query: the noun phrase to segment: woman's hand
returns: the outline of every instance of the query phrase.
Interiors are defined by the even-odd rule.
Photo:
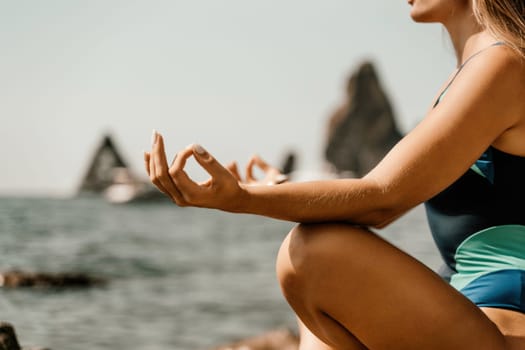
[[[172,165],[168,167],[162,136],[154,131],[152,151],[144,154],[145,165],[151,181],[157,188],[168,196],[179,206],[192,206],[214,208],[233,212],[238,211],[246,197],[246,192],[239,181],[238,172],[236,176],[229,170],[224,167],[200,145],[191,145],[178,153]],[[192,156],[211,176],[206,182],[198,183],[193,181],[184,170],[187,159]]]
[[[239,174],[238,168],[236,163],[234,162],[228,165],[227,168],[239,182],[249,185],[273,185],[283,183],[287,181],[288,177],[280,172],[278,169],[270,165],[257,155],[253,155],[250,159],[246,167],[246,177],[244,181]],[[257,167],[263,171],[264,177],[260,180],[256,179],[253,173],[255,167]]]

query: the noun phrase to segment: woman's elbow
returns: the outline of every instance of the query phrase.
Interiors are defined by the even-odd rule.
[[[396,190],[394,186],[390,186],[383,184],[376,183],[374,192],[375,202],[376,204],[371,207],[369,212],[363,216],[364,222],[363,223],[372,228],[380,229],[386,227],[407,212],[413,206],[405,195]]]
[[[363,224],[371,228],[381,229],[384,228],[393,222],[401,216],[407,211],[399,208],[385,208],[376,210],[365,217],[363,217],[362,224]]]

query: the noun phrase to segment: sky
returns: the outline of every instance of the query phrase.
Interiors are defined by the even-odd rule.
[[[0,0],[0,157],[3,165],[0,174],[0,195],[40,195],[69,196],[74,194],[103,135],[110,132],[118,148],[137,174],[144,175],[142,153],[149,148],[152,128],[165,135],[168,158],[190,143],[199,142],[222,162],[237,160],[241,165],[255,152],[278,166],[289,149],[298,152],[300,169],[314,171],[321,168],[327,119],[342,101],[347,78],[363,60],[372,60],[393,106],[400,129],[406,133],[422,119],[437,91],[454,67],[454,54],[439,24],[414,24],[410,18],[408,3],[399,0],[84,0]]]

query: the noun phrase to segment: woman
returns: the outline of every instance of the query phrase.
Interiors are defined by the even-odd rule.
[[[419,22],[441,22],[447,29],[457,55],[458,69],[444,85],[424,120],[395,146],[379,164],[363,178],[303,183],[286,183],[275,186],[249,186],[241,181],[233,167],[225,168],[199,145],[193,145],[180,152],[171,167],[167,166],[162,137],[155,133],[153,150],[145,155],[146,167],[154,184],[181,206],[210,207],[232,212],[252,213],[301,223],[285,239],[278,255],[277,270],[283,293],[300,320],[302,349],[525,349],[525,208],[515,207],[524,201],[525,189],[525,46],[522,38],[525,32],[525,6],[522,0],[409,0],[412,18]],[[450,285],[422,264],[386,242],[365,227],[383,227],[417,205],[426,201],[431,228],[442,254],[454,274]],[[185,162],[192,155],[212,177],[206,183],[195,184],[184,171]],[[248,182],[252,182],[251,167],[260,164],[268,175],[268,182],[273,184],[276,170],[254,159],[248,166]]]

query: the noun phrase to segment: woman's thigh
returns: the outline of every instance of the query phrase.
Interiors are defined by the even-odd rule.
[[[345,349],[346,339],[355,339],[369,349],[505,349],[504,338],[496,326],[487,318],[483,312],[424,265],[368,230],[344,224],[298,225],[287,237],[280,250],[278,260],[278,275],[286,298],[301,319],[315,335],[335,348]]]
[[[521,313],[516,311],[494,308],[481,308],[491,321],[494,322],[500,331],[505,337],[507,344],[507,348],[510,350],[521,350],[525,349],[525,313]]]

